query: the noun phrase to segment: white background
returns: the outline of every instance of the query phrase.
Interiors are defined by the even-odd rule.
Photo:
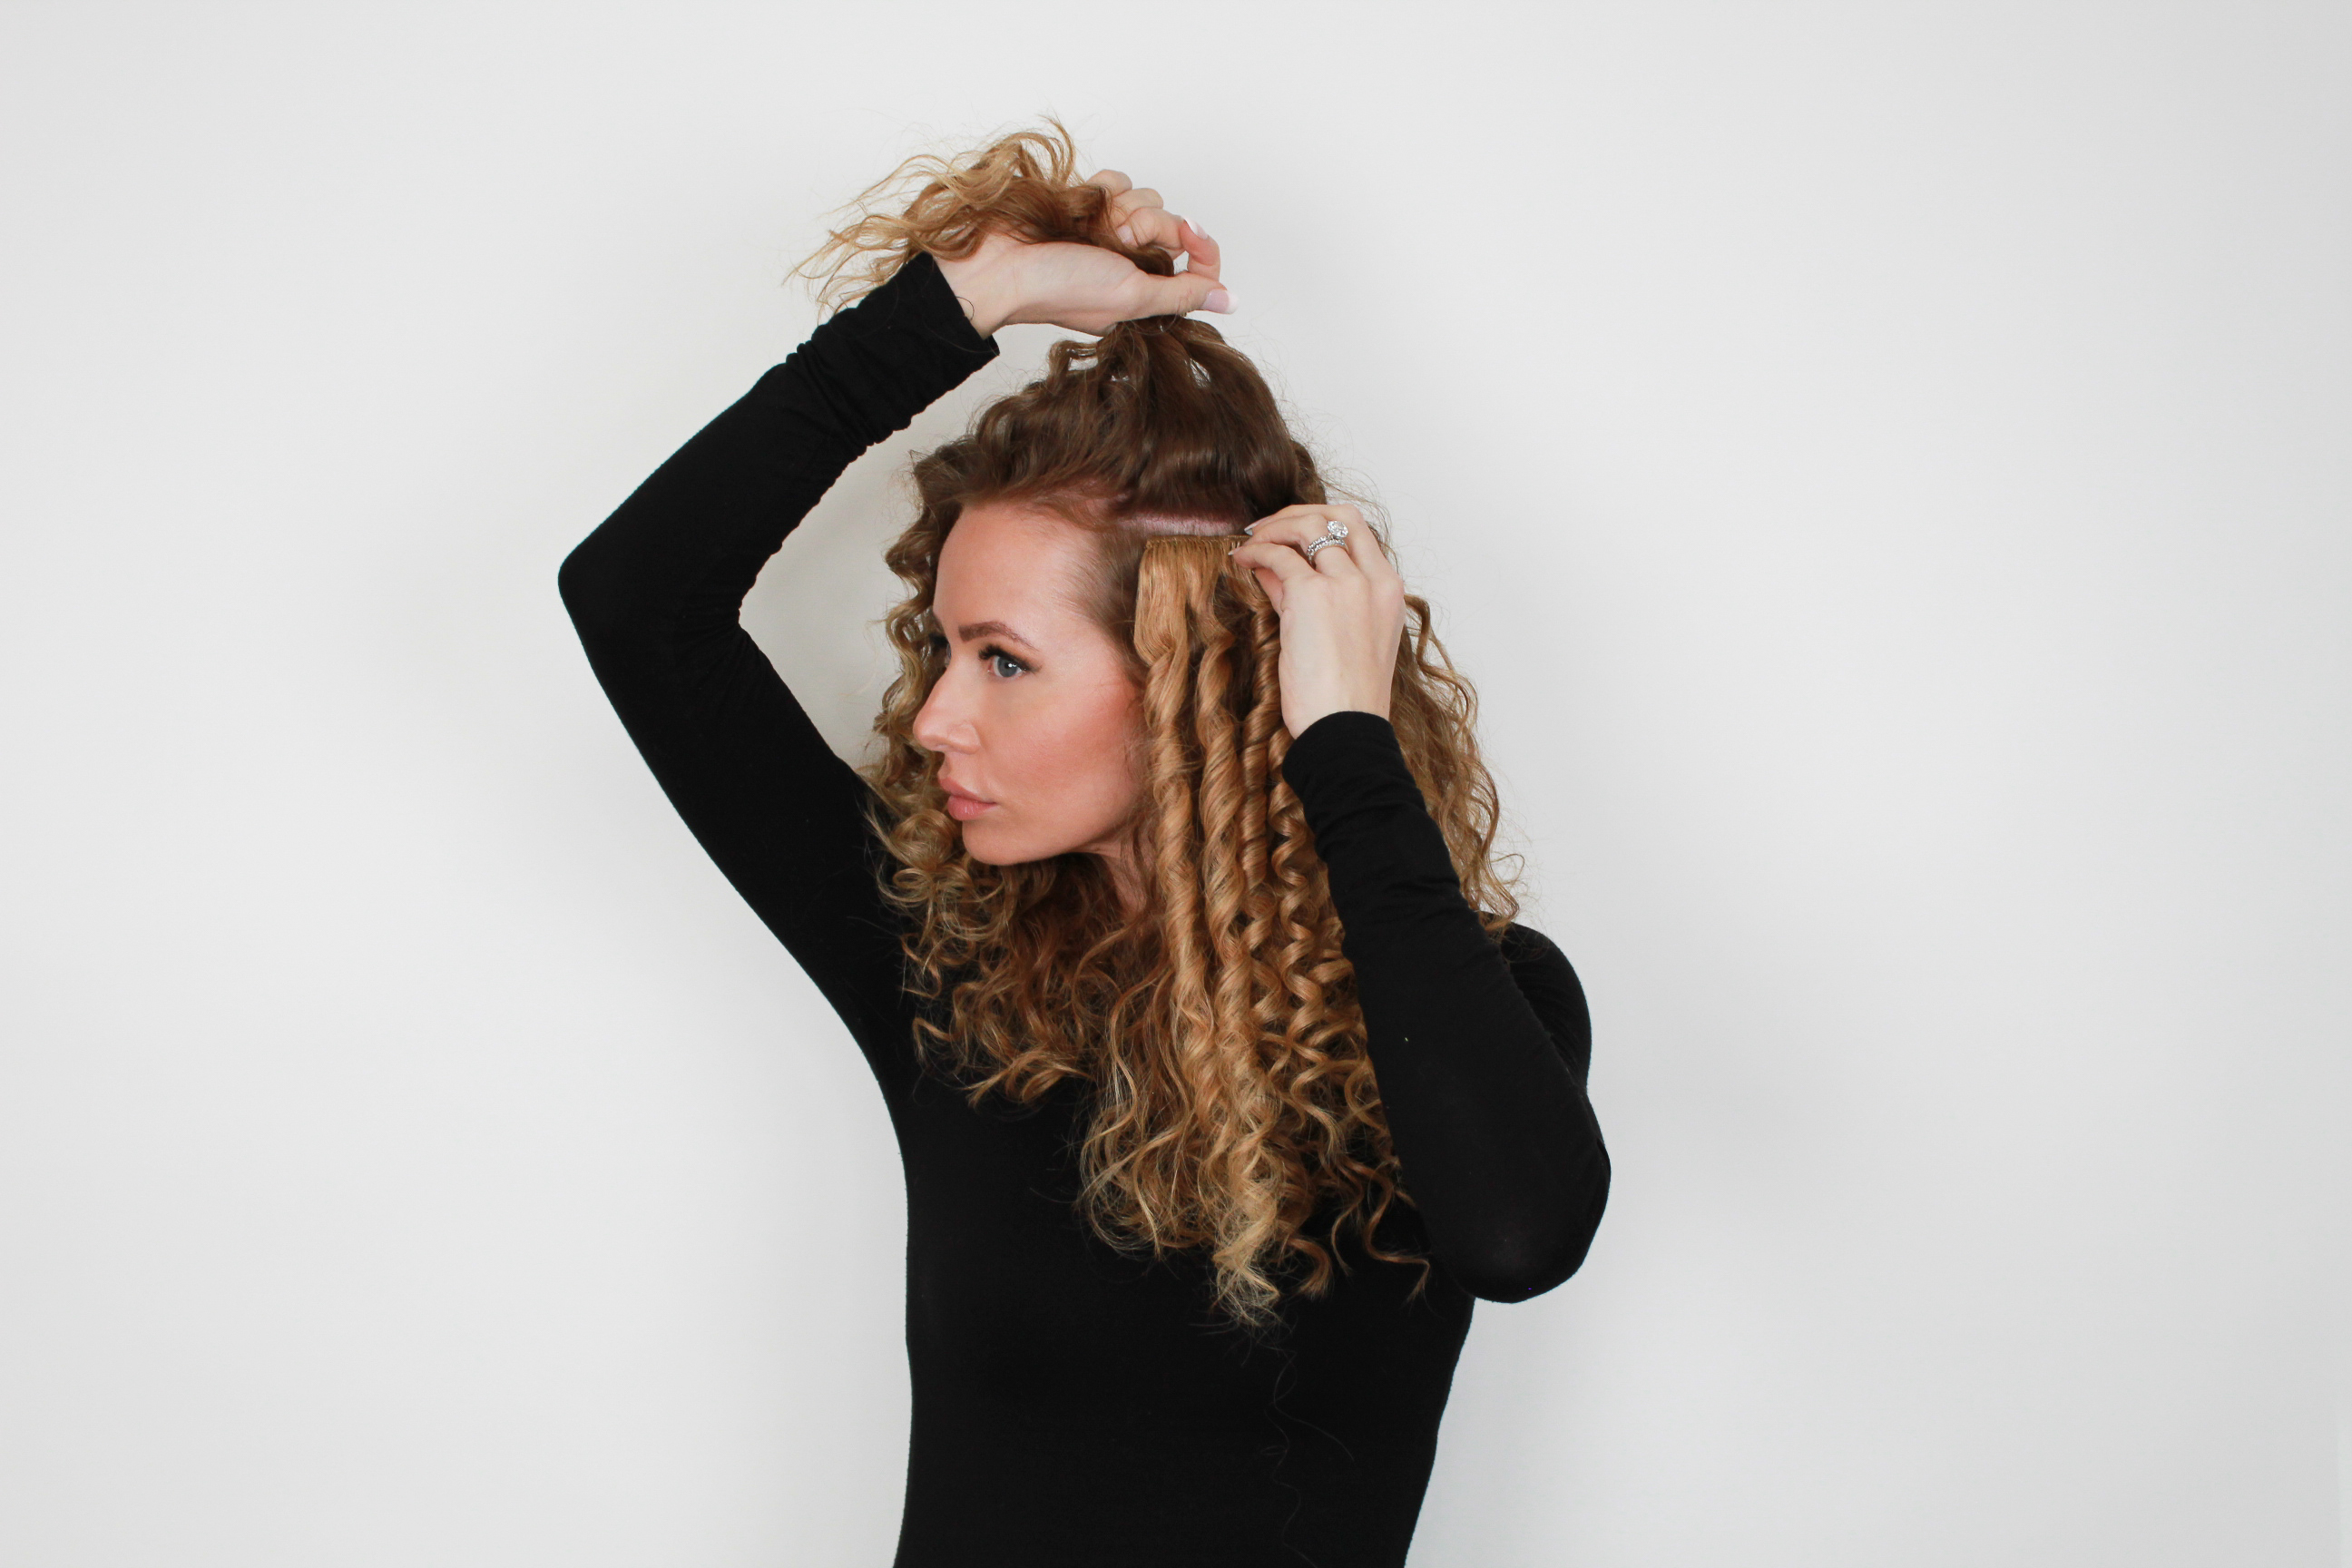
[[[1233,322],[1329,457],[1376,495],[1469,674],[1531,872],[1532,912],[1586,976],[1617,1193],[1585,1272],[1537,1303],[1479,1311],[1413,1557],[1417,1568],[2306,1566],[2337,1561],[2346,1420],[2346,997],[2352,36],[2340,6],[2214,0],[1483,5],[74,5],[17,2],[0,23],[5,508],[6,1079],[0,1086],[0,1560],[16,1568],[695,1568],[887,1562],[903,1474],[899,1183],[878,1098],[840,1026],[672,817],[589,677],[553,589],[561,555],[815,321],[782,277],[832,206],[905,156],[1053,111],[1228,247]],[[1038,360],[1045,335],[1015,329],[999,369],[851,474],[761,584],[756,629],[841,747],[855,748],[879,689],[896,465]]]

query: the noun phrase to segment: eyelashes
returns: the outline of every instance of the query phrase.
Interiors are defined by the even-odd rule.
[[[1006,675],[996,668],[1000,663],[1011,666],[1017,673],[1028,673],[1032,668],[1022,659],[993,643],[983,645],[979,652],[982,662],[1003,679],[1015,679],[1013,675]],[[934,656],[945,656],[949,649],[948,640],[943,634],[935,634],[928,640],[927,650]]]

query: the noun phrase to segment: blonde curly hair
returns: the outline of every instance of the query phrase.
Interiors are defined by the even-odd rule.
[[[1238,527],[1291,504],[1328,500],[1326,484],[1255,366],[1204,321],[1161,317],[1118,324],[1093,343],[1055,343],[1043,376],[980,412],[966,434],[914,462],[919,514],[886,554],[908,592],[883,623],[900,664],[874,722],[883,751],[867,768],[873,825],[890,858],[885,895],[907,913],[910,984],[946,1017],[918,1020],[915,1048],[959,1078],[976,1102],[992,1092],[1030,1104],[1068,1079],[1090,1085],[1092,1110],[1079,1150],[1082,1211],[1107,1242],[1157,1253],[1203,1250],[1213,1267],[1214,1306],[1244,1327],[1266,1325],[1286,1291],[1328,1292],[1351,1235],[1374,1259],[1428,1267],[1377,1235],[1381,1219],[1406,1194],[1384,1119],[1341,929],[1301,805],[1278,771],[1290,745],[1277,691],[1278,620],[1255,576],[1226,555]],[[941,546],[965,508],[1011,502],[1054,512],[1091,540],[1088,610],[1124,651],[1141,697],[1146,790],[1128,838],[1147,875],[1143,904],[1128,909],[1101,858],[1082,852],[1004,867],[972,860],[946,809],[937,755],[915,742],[911,728],[943,666],[944,641],[930,613]],[[1076,152],[1059,125],[1013,133],[958,160],[915,160],[894,178],[923,181],[903,210],[852,221],[803,269],[825,284],[870,289],[917,254],[967,255],[992,226],[1036,239],[1106,244],[1161,274],[1173,258],[1106,237],[1107,194],[1076,180]],[[1391,720],[1474,909],[1496,941],[1519,907],[1496,849],[1499,805],[1475,742],[1476,699],[1434,636],[1427,602],[1409,595]]]

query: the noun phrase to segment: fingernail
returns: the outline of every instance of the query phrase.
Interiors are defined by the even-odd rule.
[[[1212,237],[1205,229],[1187,218],[1186,222],[1195,235],[1204,241],[1212,240]]]
[[[1116,232],[1122,243],[1131,248],[1135,244],[1135,237],[1130,225],[1120,225]]]
[[[1235,309],[1233,298],[1228,290],[1221,288],[1212,291],[1203,301],[1202,309],[1211,312],[1230,313]]]
[[[1247,525],[1244,525],[1242,531],[1247,534],[1254,534],[1254,528],[1258,525],[1255,522]]]

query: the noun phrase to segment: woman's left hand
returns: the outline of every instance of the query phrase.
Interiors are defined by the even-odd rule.
[[[1389,718],[1392,678],[1405,621],[1405,593],[1402,578],[1354,506],[1302,504],[1289,507],[1250,526],[1251,541],[1234,548],[1233,559],[1253,569],[1280,618],[1279,688],[1285,724],[1294,738],[1330,711],[1360,710]],[[1310,563],[1302,550],[1336,522],[1346,525],[1348,535],[1317,551]]]

